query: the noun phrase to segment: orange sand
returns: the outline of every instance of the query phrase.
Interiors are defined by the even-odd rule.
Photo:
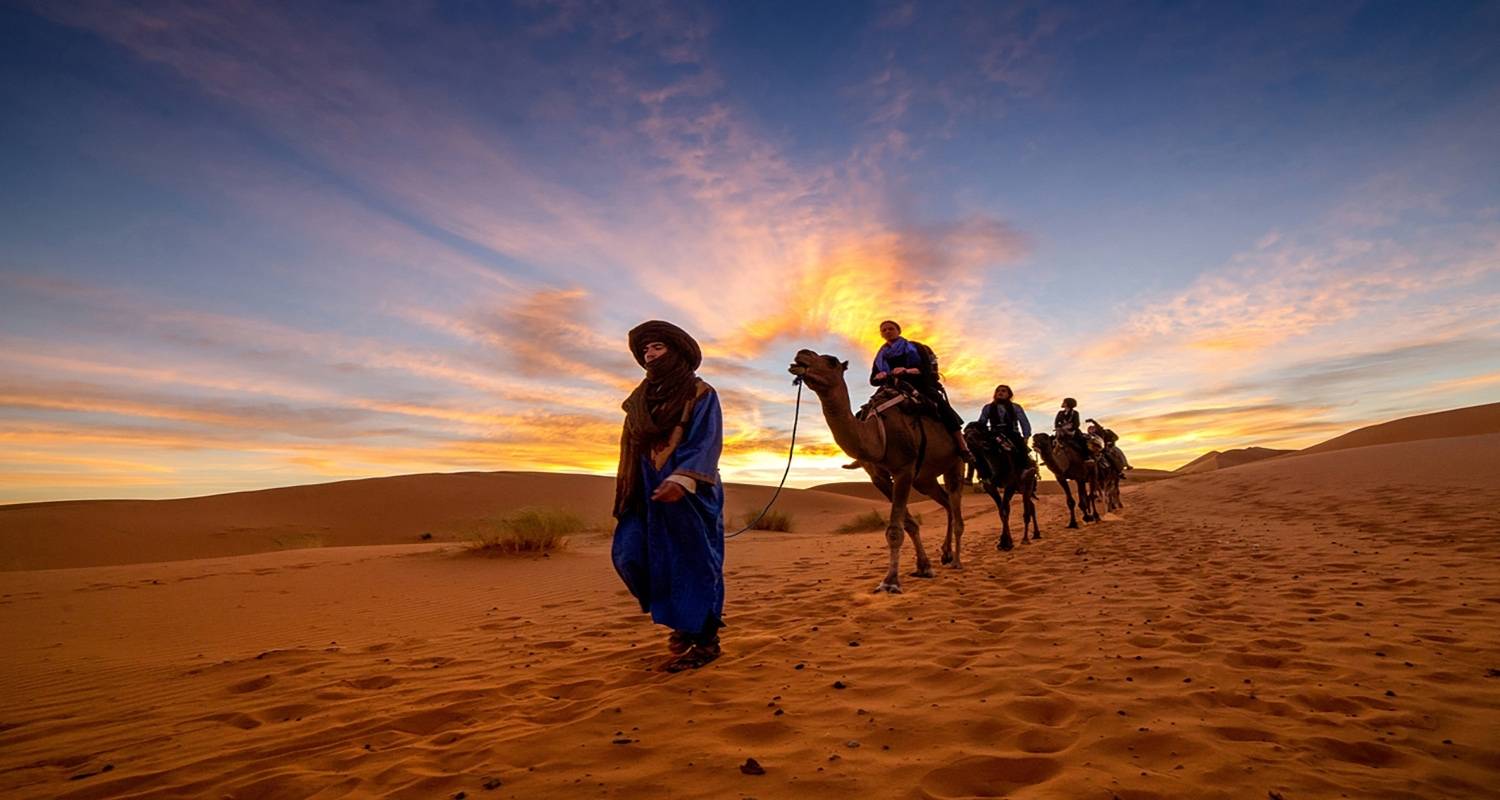
[[[654,672],[666,635],[638,615],[608,566],[606,533],[581,534],[567,552],[544,559],[492,560],[470,556],[451,543],[319,548],[158,563],[119,563],[147,542],[132,538],[109,566],[0,573],[0,792],[9,797],[225,797],[712,798],[849,797],[1250,798],[1494,796],[1500,783],[1500,434],[1404,443],[1285,458],[1126,488],[1126,509],[1078,532],[1062,529],[1059,500],[1042,501],[1043,540],[1003,555],[993,549],[999,522],[986,498],[968,496],[967,571],[907,582],[904,596],[869,595],[884,566],[882,535],[828,533],[870,503],[818,492],[793,493],[802,533],[753,533],[730,542],[726,655],[707,670],[674,676]],[[79,526],[45,547],[0,527],[5,559],[94,558],[112,534]],[[204,514],[205,534],[173,521],[180,548],[238,523]],[[389,541],[410,542],[422,521],[402,516]],[[923,503],[929,551],[937,552],[937,511]],[[764,776],[740,773],[749,756],[765,766]]]

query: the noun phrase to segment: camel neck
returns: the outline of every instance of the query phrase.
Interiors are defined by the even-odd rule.
[[[861,435],[864,427],[854,416],[846,386],[841,382],[824,393],[817,393],[826,420],[835,441],[846,454],[857,459],[874,459],[879,457]]]

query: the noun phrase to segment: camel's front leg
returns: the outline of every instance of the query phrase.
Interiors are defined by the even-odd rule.
[[[885,577],[875,590],[876,592],[901,593],[899,577],[899,554],[904,534],[903,530],[907,512],[907,505],[912,483],[912,476],[909,472],[895,475],[892,490],[892,504],[886,534],[886,538],[889,550],[889,566]]]
[[[1003,498],[996,495],[995,499],[999,508],[999,513],[1002,523],[1002,533],[997,545],[997,549],[1004,551],[1012,550],[1014,546],[1013,539],[1009,527],[1010,504],[1014,490],[1012,486],[1006,485]]]

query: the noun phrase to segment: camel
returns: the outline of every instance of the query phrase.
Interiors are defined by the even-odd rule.
[[[1114,465],[1096,458],[1095,458],[1098,479],[1097,484],[1098,492],[1106,499],[1106,511],[1115,511],[1123,507],[1120,491],[1120,482],[1122,474]]]
[[[972,453],[982,460],[988,474],[982,485],[996,504],[1002,523],[1002,534],[995,547],[1005,552],[1013,549],[1014,545],[1009,526],[1010,504],[1015,493],[1021,493],[1023,503],[1023,544],[1041,538],[1035,507],[1038,476],[1036,466],[1019,470],[1008,452],[1000,451],[998,445],[984,441],[985,436],[979,423],[970,423],[964,431]]]
[[[1074,495],[1068,484],[1069,479],[1077,483],[1078,495],[1076,505],[1082,508],[1084,522],[1098,521],[1099,517],[1093,500],[1096,482],[1096,463],[1091,459],[1085,459],[1068,443],[1045,433],[1038,433],[1033,438],[1033,446],[1063,489],[1067,500],[1070,516],[1069,528],[1078,528]]]
[[[903,529],[916,549],[916,568],[911,577],[931,578],[935,575],[920,536],[920,526],[906,511],[912,488],[937,501],[947,512],[947,531],[942,550],[942,562],[954,569],[962,569],[961,544],[964,524],[961,512],[961,484],[963,465],[955,440],[937,419],[925,415],[914,416],[898,405],[859,421],[854,415],[844,377],[849,362],[805,349],[799,351],[789,369],[818,397],[835,442],[867,472],[876,488],[892,502],[885,536],[889,549],[889,570],[874,592],[901,593],[899,568]],[[937,481],[942,476],[946,490]]]

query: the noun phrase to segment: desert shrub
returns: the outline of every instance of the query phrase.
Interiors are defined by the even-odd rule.
[[[766,511],[757,523],[756,519],[760,512],[756,511],[747,512],[743,516],[743,525],[747,526],[754,524],[754,530],[780,532],[789,532],[793,530],[794,517],[787,513],[774,510]]]
[[[484,520],[468,536],[471,551],[486,555],[543,554],[566,546],[568,535],[585,529],[585,522],[574,513],[555,508],[526,508],[506,516]]]
[[[877,510],[871,510],[857,516],[837,529],[837,533],[848,533],[874,531],[887,529],[888,523],[888,516]]]
[[[888,527],[889,519],[885,513],[877,510],[870,510],[859,515],[835,530],[839,533],[851,533],[884,530]],[[911,516],[920,526],[923,521],[922,514],[915,514]]]

